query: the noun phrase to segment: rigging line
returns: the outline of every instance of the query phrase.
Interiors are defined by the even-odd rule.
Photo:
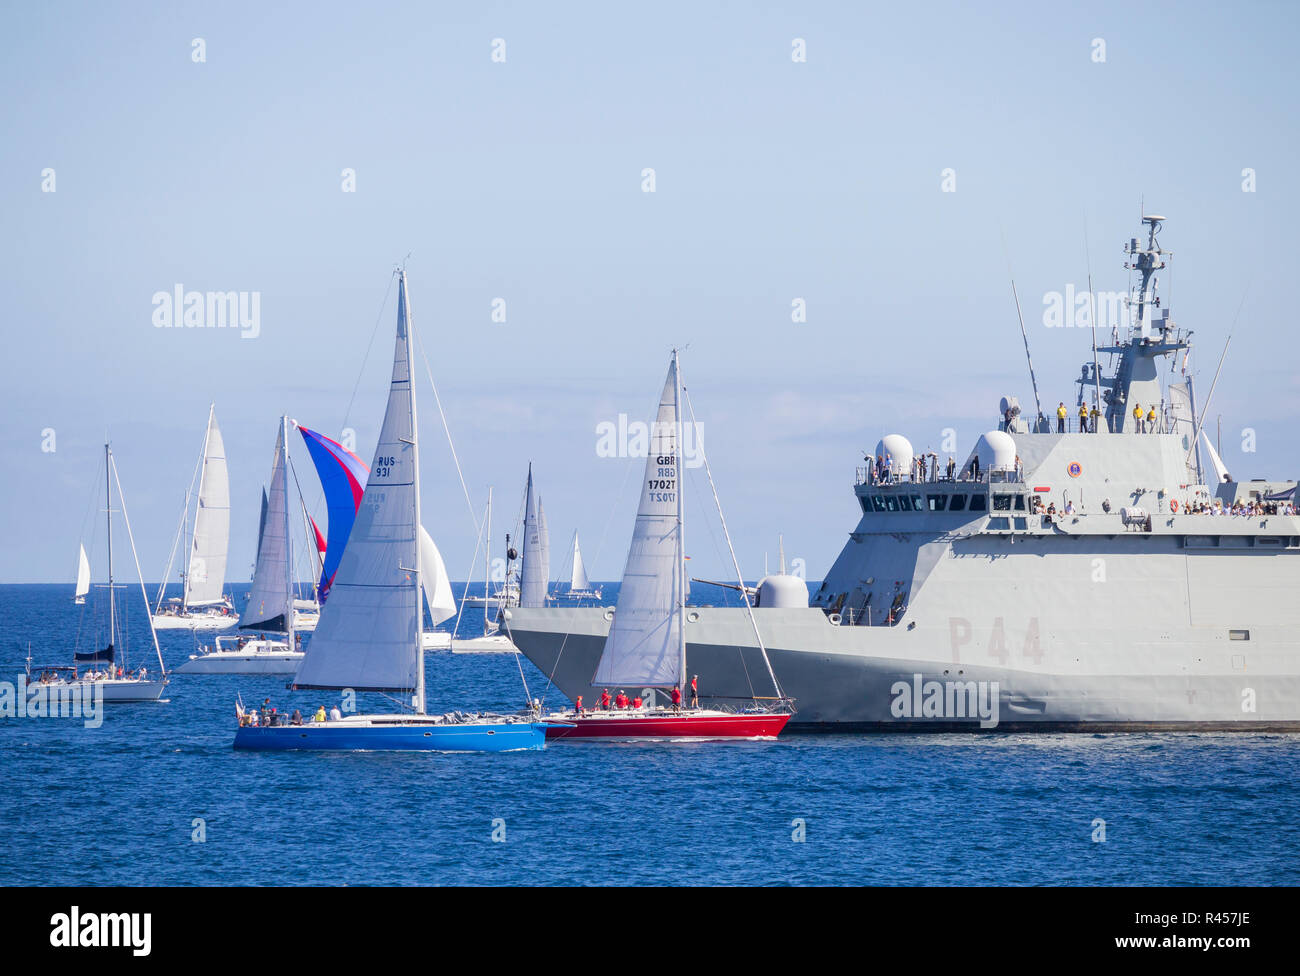
[[[714,547],[715,554],[721,562],[723,556],[717,536],[710,520],[704,519],[703,521]],[[750,676],[741,646],[737,644],[736,647],[751,694],[751,699],[756,697],[751,675]],[[691,482],[698,486],[698,477],[694,471],[690,471]],[[742,578],[737,589],[746,593],[748,592]],[[702,445],[702,437],[698,440]],[[724,601],[726,597],[724,593]]]
[[[95,510],[98,497],[98,487],[100,471],[99,463],[97,463],[95,477],[96,488],[92,493],[83,520],[80,532],[81,539],[85,538],[85,528],[91,514]],[[82,604],[78,616],[77,630],[74,640],[74,652],[80,646],[80,638],[85,617],[87,604]],[[91,536],[92,546],[87,558],[89,562],[95,551],[95,536]],[[96,533],[98,522],[96,519]]]
[[[130,545],[143,599],[148,607],[148,598],[135,546],[134,539],[115,461],[111,464],[114,481],[117,486],[119,502]],[[149,628],[162,676],[167,674],[156,633],[150,615],[149,620]],[[123,661],[125,662],[126,657],[124,640]]]
[[[408,315],[408,326],[414,334],[421,358],[423,360],[441,420],[472,522],[477,533],[482,531],[470,497],[461,466],[454,444],[447,420],[420,335]]]
[[[176,554],[185,530],[188,518],[188,505],[205,458],[208,437],[205,429],[204,442],[185,495],[185,499],[172,549],[159,588],[156,603],[159,611],[165,594]],[[188,562],[185,570],[188,575]],[[184,586],[181,594],[184,596]]]
[[[700,453],[716,505],[722,530],[729,548],[737,580],[743,587],[744,582],[726,524],[721,504],[706,453],[701,445]],[[778,697],[785,697],[770,663],[754,614],[747,590],[741,590],[749,619],[770,678]],[[690,413],[692,426],[698,428],[693,409],[693,404],[686,386],[680,379],[679,369],[679,382]]]
[[[470,584],[474,577],[474,569],[479,551],[482,546],[483,538],[486,528],[486,506],[485,513],[484,527],[476,538],[476,546],[467,577],[452,633],[454,638],[458,632],[468,597]],[[490,595],[485,591],[485,602]],[[491,575],[489,566],[485,575]]]
[[[596,551],[596,559],[598,559],[603,548],[614,515],[621,505],[631,471],[636,467],[637,458],[631,458],[624,468],[624,475],[617,495],[607,517],[601,539]],[[572,631],[568,629],[563,636],[562,643],[550,672],[547,676],[547,683],[541,699],[544,703],[547,694],[553,685],[553,676],[558,667]]]

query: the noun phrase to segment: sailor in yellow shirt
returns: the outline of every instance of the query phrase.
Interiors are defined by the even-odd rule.
[[[1097,433],[1099,429],[1098,426],[1101,414],[1095,402],[1090,412],[1091,428],[1091,433]]]
[[[1141,433],[1145,432],[1144,415],[1139,403],[1134,405],[1133,414],[1135,420],[1136,432]]]
[[[326,721],[326,712],[323,706],[321,704],[313,717],[313,722],[322,723]]]
[[[1152,406],[1147,415],[1147,427],[1148,431],[1153,433],[1158,432],[1157,423],[1157,414]]]
[[[1086,404],[1081,403],[1079,407],[1079,432],[1088,432],[1088,410]]]
[[[1062,400],[1059,405],[1057,410],[1058,424],[1058,433],[1065,433],[1065,424],[1068,412]]]

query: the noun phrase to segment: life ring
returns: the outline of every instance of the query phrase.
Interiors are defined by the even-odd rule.
[[[1179,502],[1175,499],[1170,501],[1170,508],[1172,513],[1177,513],[1179,509]]]

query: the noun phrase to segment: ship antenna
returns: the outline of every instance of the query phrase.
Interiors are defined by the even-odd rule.
[[[1091,273],[1090,256],[1090,249],[1087,228],[1087,221],[1085,216],[1084,228],[1085,236],[1085,255],[1088,278],[1088,284],[1093,357],[1094,363],[1095,407],[1099,412],[1101,407],[1101,392],[1096,330],[1096,302]],[[1100,420],[1100,412],[1094,425]],[[1094,428],[1093,433],[1097,432]]]
[[[1027,334],[1011,268],[1011,264],[1004,233],[1002,239],[1004,254],[1007,261],[1012,290],[1026,354],[1035,400],[1037,415],[1035,423],[1035,432],[1044,429],[1046,422],[1042,409],[1036,377],[1030,352]]]

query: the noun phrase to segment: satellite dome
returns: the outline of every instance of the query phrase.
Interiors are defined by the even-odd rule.
[[[796,576],[786,574],[767,575],[758,583],[756,606],[763,608],[807,608],[810,603],[806,581]]]
[[[1015,472],[1017,452],[1015,440],[1004,431],[990,431],[980,436],[976,446],[976,453],[981,467],[984,471]]]
[[[876,457],[886,457],[890,458],[889,471],[893,474],[907,474],[911,471],[914,455],[912,446],[905,436],[899,434],[888,434],[877,445],[875,452]]]

